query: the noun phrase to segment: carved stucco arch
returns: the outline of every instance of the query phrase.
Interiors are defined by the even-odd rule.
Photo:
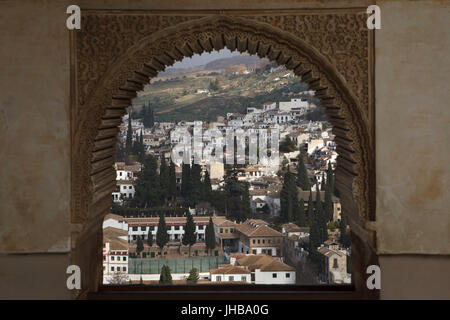
[[[160,30],[148,32],[149,25],[141,25],[144,30],[138,42],[125,40],[118,53],[94,64],[85,57],[95,56],[91,50],[97,50],[109,41],[107,36],[89,37],[90,32],[77,34],[77,107],[74,116],[77,120],[73,123],[72,220],[75,226],[73,234],[74,242],[74,260],[83,260],[81,247],[89,245],[91,251],[101,256],[101,238],[98,234],[98,229],[111,204],[111,193],[115,188],[114,155],[115,139],[121,119],[132,98],[161,70],[179,60],[197,53],[227,48],[268,58],[290,69],[315,91],[332,124],[338,147],[339,158],[336,173],[336,183],[341,192],[343,207],[349,216],[352,229],[373,251],[375,243],[373,233],[365,229],[365,224],[373,218],[371,199],[373,162],[373,143],[367,109],[368,97],[365,87],[353,80],[347,81],[351,72],[343,76],[334,62],[322,52],[293,33],[280,29],[270,18],[263,21],[257,17],[218,15],[207,16],[169,17],[160,24]],[[91,27],[92,34],[102,35],[100,22],[105,16],[86,15],[83,22],[86,29]],[[132,25],[139,27],[142,22],[132,17],[125,25],[126,19],[116,19],[116,33]],[[99,271],[94,262],[88,262],[88,269]],[[357,79],[368,75],[359,75],[356,65],[353,71]],[[89,39],[94,42],[94,47],[83,45]],[[361,24],[357,14],[353,23]]]

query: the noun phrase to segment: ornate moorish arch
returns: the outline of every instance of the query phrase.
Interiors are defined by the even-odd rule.
[[[335,183],[341,192],[342,205],[348,215],[353,234],[353,265],[355,286],[361,288],[366,285],[360,267],[375,262],[375,234],[370,229],[370,222],[374,220],[374,147],[370,68],[370,35],[365,26],[365,13],[361,9],[348,12],[328,13],[283,13],[261,15],[257,13],[155,14],[140,12],[124,13],[91,11],[83,14],[82,29],[73,36],[72,91],[73,95],[72,122],[72,260],[86,270],[83,275],[83,287],[95,291],[101,279],[101,250],[102,246],[101,223],[111,204],[111,192],[115,189],[114,151],[118,126],[125,111],[139,90],[162,70],[176,61],[197,53],[227,48],[268,58],[291,70],[315,91],[333,126],[338,155]]]

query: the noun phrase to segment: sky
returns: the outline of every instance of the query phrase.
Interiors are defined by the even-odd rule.
[[[233,56],[240,55],[240,52],[236,51],[232,52],[228,49],[223,49],[219,51],[213,51],[210,53],[205,52],[200,55],[196,54],[189,58],[185,58],[181,61],[176,63],[169,68],[190,68],[200,66],[217,59],[228,58]]]

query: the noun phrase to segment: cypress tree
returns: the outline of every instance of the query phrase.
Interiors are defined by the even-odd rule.
[[[309,220],[309,224],[312,225],[314,216],[314,209],[312,197],[312,192],[310,189],[310,192],[308,202],[308,206],[307,215]]]
[[[203,181],[203,188],[202,197],[204,201],[209,201],[212,192],[212,188],[210,178],[209,172],[206,169],[205,175]]]
[[[190,175],[190,188],[188,193],[189,203],[190,204],[194,206],[200,201],[202,192],[201,172],[201,168],[199,164],[193,164],[191,168]]]
[[[320,196],[320,191],[317,191],[316,194],[315,212],[315,216],[318,226],[320,243],[322,243],[328,239],[327,224],[327,220],[325,216],[322,203]]]
[[[163,248],[169,241],[169,235],[167,231],[167,228],[164,216],[165,215],[161,214],[160,215],[158,226],[158,229],[156,235],[156,242],[158,246],[161,250],[161,252]]]
[[[141,207],[156,206],[161,204],[161,191],[159,179],[159,176],[157,172],[157,164],[156,160],[151,154],[145,157],[142,170],[138,175],[135,186],[136,193],[135,194],[135,199]]]
[[[169,199],[174,200],[176,199],[177,193],[176,173],[175,168],[175,164],[171,161],[169,169],[169,180],[168,191]]]
[[[153,243],[153,235],[150,229],[149,229],[148,233],[147,242],[148,246],[152,247]]]
[[[182,167],[182,175],[181,190],[181,194],[186,201],[188,200],[188,198],[191,186],[190,169],[190,164],[187,164],[183,162]]]
[[[245,221],[251,217],[251,206],[250,202],[249,185],[248,183],[244,182],[245,183],[241,183],[243,191],[242,193],[242,197],[241,212],[240,217],[241,215],[241,221]]]
[[[298,193],[295,181],[294,175],[290,172],[289,165],[284,176],[283,186],[280,195],[281,214],[280,212],[281,217],[284,222],[288,222],[293,221],[298,218],[299,211],[298,202]]]
[[[326,187],[326,185],[325,174],[322,172],[321,184],[320,189],[321,191],[325,191]]]
[[[131,117],[131,113],[129,113],[128,120],[128,126],[126,138],[126,143],[125,147],[127,156],[128,156],[131,154],[133,146],[132,137],[132,132]]]
[[[136,247],[136,251],[139,256],[140,256],[140,254],[144,249],[143,243],[141,238],[139,235],[137,238]]]
[[[301,151],[298,158],[297,173],[297,184],[301,189],[305,191],[310,189],[310,182],[308,177],[306,168],[304,163],[304,159],[303,150],[301,150]]]
[[[149,108],[149,125],[151,129],[153,127],[155,123],[154,112],[152,107],[151,106],[147,107]]]
[[[191,246],[195,244],[196,243],[195,224],[192,216],[188,211],[187,216],[187,221],[183,231],[185,231],[182,240],[182,244],[186,246],[186,245],[189,246],[189,255],[190,257],[191,250]]]
[[[186,281],[189,284],[196,284],[198,281],[199,277],[198,270],[196,268],[192,268],[189,273],[189,276]]]
[[[300,199],[298,207],[298,212],[297,217],[298,225],[302,227],[306,227],[308,225],[305,210],[304,200],[302,199]]]
[[[161,193],[162,199],[166,200],[169,199],[169,185],[170,181],[169,177],[170,173],[169,174],[169,169],[163,156],[162,156],[160,160],[161,164],[160,165],[160,177]]]
[[[161,271],[159,283],[162,284],[172,284],[172,279],[171,272],[170,268],[166,265],[163,265],[161,269]]]
[[[214,225],[211,217],[210,216],[209,222],[206,228],[205,233],[205,238],[206,246],[210,252],[211,254],[211,250],[215,248],[216,246],[216,241],[215,236]]]
[[[328,177],[326,184],[325,191],[324,208],[325,216],[329,222],[330,221],[333,220],[333,211],[332,192],[332,187],[331,183],[332,183]]]

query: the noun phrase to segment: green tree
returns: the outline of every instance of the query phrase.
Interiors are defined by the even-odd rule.
[[[152,206],[157,206],[161,204],[161,191],[159,179],[159,176],[157,172],[157,161],[151,154],[145,157],[142,170],[138,173],[138,177],[136,181],[135,188],[135,199],[138,205],[145,208]]]
[[[281,204],[280,216],[283,222],[289,222],[293,221],[298,218],[299,212],[298,199],[298,195],[297,188],[295,183],[295,179],[288,166],[287,170],[284,176],[283,182],[283,186],[280,195],[280,206]]]
[[[154,125],[154,114],[153,110],[150,105],[146,106],[144,105],[142,109],[142,112],[143,124],[145,128],[152,128]]]
[[[330,221],[333,220],[333,211],[332,192],[332,187],[330,179],[331,178],[327,179],[325,188],[324,207],[324,212],[325,216],[329,222]]]
[[[201,166],[198,164],[193,163],[191,168],[190,175],[190,186],[188,198],[188,203],[193,206],[195,206],[201,199],[201,197],[203,189],[201,178]]]
[[[182,244],[186,246],[189,246],[189,257],[191,253],[191,246],[195,244],[196,242],[195,224],[192,216],[189,212],[187,213],[186,224],[184,230],[185,231],[182,240]]]
[[[169,199],[174,200],[176,199],[177,193],[176,173],[175,168],[175,164],[171,161],[169,168],[169,178],[168,191]]]
[[[160,215],[158,226],[158,229],[156,235],[156,243],[162,252],[163,247],[169,242],[169,235],[167,231],[167,228],[164,216],[165,215],[161,214]]]
[[[297,184],[301,189],[305,191],[310,189],[310,182],[308,177],[306,168],[304,163],[304,159],[303,150],[302,150],[299,155],[298,159],[297,170]]]
[[[136,251],[139,256],[140,256],[140,254],[144,249],[143,242],[140,236],[137,237],[136,247]]]
[[[127,156],[128,156],[131,154],[133,145],[133,138],[132,140],[133,135],[131,121],[131,113],[129,113],[128,118],[128,127],[127,131],[125,148]]]
[[[297,224],[302,227],[306,227],[308,225],[305,209],[304,199],[300,199],[298,206]]]
[[[316,191],[315,211],[315,215],[318,227],[320,244],[329,239],[328,238],[327,225],[328,222],[324,211],[322,202],[320,196],[320,192]]]
[[[210,197],[211,197],[212,189],[209,172],[206,169],[205,175],[203,181],[203,188],[202,197],[204,201],[209,201]]]
[[[187,200],[189,196],[191,185],[190,170],[191,172],[190,164],[187,164],[183,162],[182,167],[182,173],[181,190],[181,194],[186,201],[188,201]]]
[[[167,200],[170,198],[169,193],[169,186],[170,180],[169,178],[170,174],[169,169],[163,156],[162,156],[160,160],[160,182],[161,188],[160,192],[163,200]]]
[[[216,246],[216,240],[215,236],[214,225],[211,217],[210,216],[209,222],[206,228],[205,233],[205,238],[206,246],[210,252],[210,256],[211,254],[211,250],[215,248]]]
[[[163,265],[161,269],[160,278],[159,283],[162,284],[172,284],[172,279],[171,272],[170,268],[166,265]]]
[[[189,284],[196,284],[198,282],[199,276],[198,270],[196,268],[192,268],[189,273],[189,275],[186,281]]]
[[[148,246],[152,247],[153,245],[153,235],[151,229],[150,231],[150,227],[149,229],[147,238],[147,242]]]
[[[296,146],[295,142],[290,139],[289,136],[286,136],[284,140],[283,139],[279,146],[279,151],[282,152],[287,153],[292,152],[296,150]]]

